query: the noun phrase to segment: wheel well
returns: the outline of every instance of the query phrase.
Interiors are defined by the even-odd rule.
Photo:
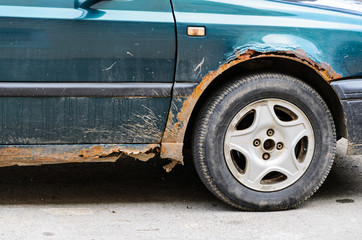
[[[241,63],[229,69],[213,80],[213,81],[202,94],[194,108],[189,121],[185,135],[184,142],[184,152],[188,153],[191,146],[191,138],[195,121],[205,102],[219,89],[227,82],[238,77],[252,73],[261,72],[276,72],[291,75],[307,83],[319,93],[328,106],[332,114],[335,124],[338,138],[347,137],[345,117],[340,101],[331,86],[313,69],[307,65],[288,59],[273,57],[267,57],[265,58],[252,59]]]

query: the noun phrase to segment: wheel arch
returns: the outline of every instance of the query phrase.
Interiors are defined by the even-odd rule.
[[[198,99],[193,109],[186,128],[184,139],[183,151],[186,155],[190,146],[190,141],[197,116],[206,101],[223,85],[227,82],[231,81],[236,78],[241,76],[259,72],[275,72],[290,75],[299,79],[308,84],[319,93],[326,103],[332,114],[336,126],[337,136],[338,138],[347,137],[346,124],[346,120],[341,103],[336,93],[330,85],[330,79],[313,67],[303,62],[294,60],[288,57],[272,56],[274,57],[259,57],[241,62],[236,65],[229,68],[216,77],[204,90]]]
[[[160,156],[172,160],[170,164],[165,167],[166,171],[171,171],[176,164],[183,164],[184,156],[188,155],[190,147],[190,140],[197,114],[201,109],[206,100],[218,89],[227,82],[244,75],[260,72],[273,72],[291,75],[307,83],[319,93],[326,103],[332,114],[336,127],[337,138],[347,137],[346,119],[344,113],[341,103],[337,95],[330,85],[333,80],[341,79],[343,77],[338,74],[325,63],[315,63],[301,50],[285,52],[278,52],[262,53],[252,50],[248,50],[236,58],[222,65],[216,71],[211,71],[203,77],[190,94],[181,98],[174,96],[163,136],[161,143]]]

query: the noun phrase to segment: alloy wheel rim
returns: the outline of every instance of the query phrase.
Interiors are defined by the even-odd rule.
[[[276,191],[286,188],[294,183],[301,178],[309,166],[313,157],[315,146],[314,134],[312,126],[309,120],[302,110],[290,102],[281,99],[269,98],[256,101],[248,105],[239,111],[230,122],[225,135],[224,144],[224,156],[228,167],[233,176],[242,184],[251,189],[264,192]]]

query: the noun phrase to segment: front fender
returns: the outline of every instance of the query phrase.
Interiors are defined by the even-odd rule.
[[[198,100],[209,84],[225,71],[242,62],[257,58],[268,57],[276,57],[285,58],[305,64],[318,73],[325,81],[330,82],[337,79],[361,75],[362,71],[362,16],[328,10],[320,9],[310,6],[303,6],[280,2],[256,0],[172,0],[176,20],[178,40],[177,65],[176,69],[174,95],[166,129],[162,141],[161,156],[176,159],[182,163],[182,147],[185,133],[193,110]],[[192,37],[186,35],[188,26],[202,26],[206,28],[206,37]],[[186,82],[196,84],[190,89],[188,94],[178,95],[177,88]]]

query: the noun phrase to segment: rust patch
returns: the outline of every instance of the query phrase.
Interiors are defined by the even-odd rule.
[[[172,159],[181,163],[183,162],[183,157],[182,153],[183,143],[163,143],[161,150],[161,157],[164,158]],[[181,148],[181,152],[180,150]]]
[[[174,167],[178,164],[179,164],[179,161],[171,161],[170,163],[164,166],[163,167],[167,173],[171,172]]]
[[[247,50],[243,53],[237,52],[234,59],[222,65],[215,71],[210,71],[201,81],[190,96],[184,101],[183,106],[177,114],[177,121],[174,121],[171,111],[170,113],[163,138],[161,144],[161,157],[174,159],[178,163],[183,163],[182,154],[184,137],[188,123],[195,105],[201,95],[213,80],[228,69],[242,62],[252,59],[267,57],[276,57],[290,59],[312,67],[322,78],[329,82],[335,79],[341,78],[341,76],[331,69],[329,65],[325,63],[315,63],[302,49],[298,49],[293,51],[260,52],[253,50]]]
[[[63,163],[86,162],[114,162],[126,156],[143,161],[146,161],[158,155],[160,150],[160,144],[148,144],[150,145],[143,144],[138,146],[136,145],[119,145],[113,144],[111,145],[57,145],[53,146],[49,145],[17,146],[6,146],[0,147],[0,167],[16,165],[37,165]]]
[[[317,63],[312,60],[302,49],[298,49],[295,51],[280,51],[268,53],[258,53],[258,57],[275,57],[288,58],[302,63],[311,66],[325,81],[330,82],[335,79],[341,78],[342,76],[341,75],[336,73],[327,63]]]

